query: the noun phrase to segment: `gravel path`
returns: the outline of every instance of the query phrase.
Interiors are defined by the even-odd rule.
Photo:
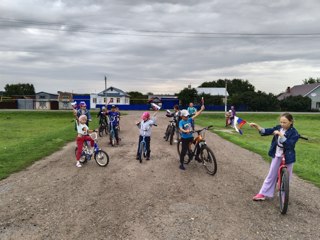
[[[207,133],[207,143],[214,150],[218,163],[218,173],[211,177],[200,164],[193,161],[182,172],[178,167],[178,157],[175,145],[171,146],[163,138],[168,119],[160,114],[158,121],[158,127],[154,127],[151,143],[151,160],[140,163],[135,160],[136,149],[138,138],[138,129],[134,124],[139,118],[141,112],[130,112],[122,117],[120,134],[122,138],[120,146],[113,148],[107,145],[106,137],[99,140],[100,145],[110,155],[110,164],[105,168],[99,167],[93,160],[81,169],[75,168],[74,143],[70,143],[61,150],[35,164],[24,171],[14,174],[0,182],[0,239],[69,239],[125,239],[150,240],[170,239],[174,240],[201,239],[320,239],[320,192],[318,188],[294,176],[290,188],[290,203],[287,215],[280,215],[278,208],[278,197],[264,202],[252,202],[252,197],[259,189],[268,171],[268,164],[259,156],[222,139],[213,133]]]

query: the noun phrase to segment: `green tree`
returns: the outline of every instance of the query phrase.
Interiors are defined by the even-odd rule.
[[[132,92],[127,92],[130,96],[130,103],[135,104],[146,104],[148,100],[148,96],[147,95],[143,95],[141,92],[135,91],[130,91]]]
[[[20,83],[18,84],[6,84],[5,88],[5,96],[24,96],[29,95],[27,96],[35,95],[35,90],[33,84],[24,84]]]
[[[310,111],[311,109],[311,100],[309,97],[297,96],[290,96],[280,101],[280,106],[282,111],[292,111],[301,112]]]
[[[316,79],[309,77],[308,79],[304,79],[303,82],[303,84],[307,84],[320,83],[320,78],[316,78]]]
[[[232,98],[230,100],[230,104],[235,105],[236,107],[240,105],[244,105],[247,106],[247,110],[252,111],[272,111],[279,110],[279,102],[275,95],[274,95],[270,93],[268,94],[264,92],[260,91],[256,92],[248,91],[247,92],[234,94]]]
[[[205,104],[210,105],[223,105],[223,98],[225,97],[219,96],[212,96],[209,94],[200,93],[202,94],[198,95],[197,100],[196,102],[200,103],[202,96],[205,100]]]
[[[188,89],[190,88],[184,88],[183,90],[178,93],[178,98],[180,101],[181,105],[186,106],[188,106],[189,103],[192,102],[196,104],[198,103],[199,99],[196,89],[194,88]]]
[[[227,84],[227,90],[230,96],[234,95],[233,94],[246,92],[250,91],[253,92],[255,91],[255,87],[248,82],[248,80],[235,79],[231,80],[225,79],[224,80],[220,79],[219,80],[210,82],[206,82],[202,83],[199,87],[225,87],[226,82]]]

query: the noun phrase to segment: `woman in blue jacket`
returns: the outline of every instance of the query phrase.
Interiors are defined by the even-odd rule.
[[[297,131],[293,126],[293,117],[290,113],[285,113],[280,116],[280,124],[272,128],[263,128],[255,123],[250,123],[250,126],[256,128],[262,136],[274,135],[271,144],[268,154],[272,159],[270,167],[269,172],[258,194],[253,197],[253,201],[263,201],[266,197],[271,198],[273,197],[278,174],[278,170],[281,163],[283,153],[285,156],[287,168],[289,175],[290,179],[291,177],[294,163],[296,159],[295,149],[295,145],[299,138],[300,137]]]

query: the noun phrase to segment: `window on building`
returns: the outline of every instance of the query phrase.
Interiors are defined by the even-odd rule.
[[[115,102],[113,100],[115,99],[111,98],[110,99],[110,103],[111,103]]]
[[[107,101],[107,99],[105,97],[103,101],[104,101],[105,104]]]
[[[97,98],[93,98],[93,103],[97,103]]]
[[[117,98],[117,103],[120,103],[120,98]]]
[[[316,102],[316,109],[320,109],[320,102]]]

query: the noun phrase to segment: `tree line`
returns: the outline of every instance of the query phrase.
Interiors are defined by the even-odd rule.
[[[243,110],[250,111],[311,111],[311,98],[300,96],[291,96],[279,101],[276,95],[259,91],[255,91],[255,87],[247,80],[237,79],[219,79],[219,80],[207,82],[203,82],[199,87],[206,88],[206,87],[221,88],[227,86],[227,90],[229,94],[227,101],[228,105],[233,105],[236,107],[241,107]],[[186,106],[191,102],[199,105],[202,97],[205,99],[206,105],[224,105],[224,96],[212,96],[204,93],[198,94],[196,88],[185,88],[175,95],[179,98],[181,106]],[[5,89],[4,96],[27,96],[35,95],[35,89],[33,84],[24,84],[20,83],[18,84],[6,84]],[[148,100],[148,95],[153,94],[151,93],[145,95],[137,91],[132,91],[127,93],[131,96],[131,103],[136,104],[145,104]],[[304,84],[320,83],[320,78],[309,78],[302,81]]]

